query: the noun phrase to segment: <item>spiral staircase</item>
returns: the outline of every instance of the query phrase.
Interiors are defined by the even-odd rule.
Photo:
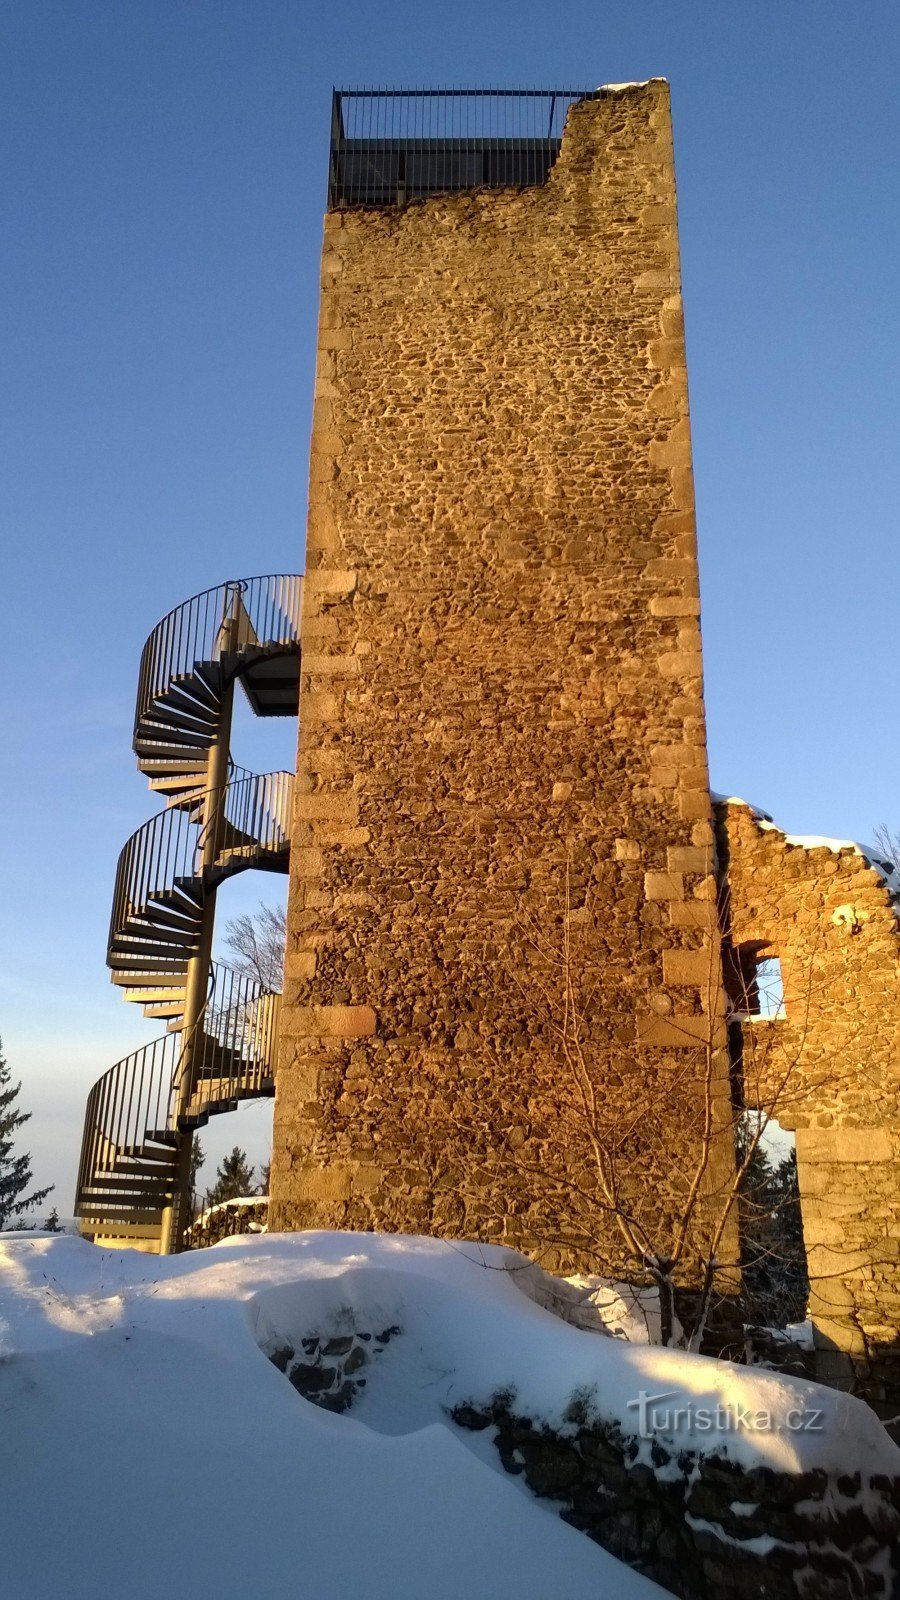
[[[88,1098],[75,1206],[83,1234],[97,1241],[168,1253],[179,1248],[190,1199],[190,1155],[194,1130],[241,1101],[274,1094],[274,1067],[280,996],[212,959],[216,890],[225,879],[250,868],[286,873],[289,859],[292,774],[285,772],[253,774],[234,766],[229,751],[234,690],[239,683],[256,715],[297,715],[302,581],[299,576],[266,576],[220,584],[174,609],[155,627],[143,649],[133,739],[139,767],[167,805],[131,836],[119,856],[107,952],[112,981],[149,1016],[166,1022],[167,1033],[115,1064],[93,1087]]]

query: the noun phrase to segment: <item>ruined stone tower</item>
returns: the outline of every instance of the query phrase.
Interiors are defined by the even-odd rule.
[[[668,87],[659,81],[532,99],[543,128],[517,126],[516,96],[491,125],[470,121],[465,138],[419,97],[391,96],[393,126],[383,124],[385,97],[335,97],[330,203],[325,225],[302,636],[300,723],[280,1063],[277,1079],[271,1225],[426,1231],[510,1242],[552,1265],[628,1271],[623,1217],[649,1252],[669,1248],[697,1186],[690,1229],[707,1237],[735,1172],[731,1095],[758,1047],[733,977],[766,950],[810,948],[809,969],[828,974],[815,1033],[796,977],[783,1039],[800,1038],[827,1071],[801,1071],[785,1126],[796,1128],[803,1204],[827,1252],[834,1236],[815,1197],[824,1182],[848,1185],[855,1280],[822,1303],[822,1347],[873,1371],[872,1349],[897,1349],[897,1065],[858,1066],[847,1049],[859,1030],[833,1013],[848,971],[874,975],[867,1016],[884,1016],[897,984],[897,930],[886,886],[863,857],[797,868],[787,904],[748,814],[721,810],[718,857],[707,773],[692,472]],[[612,1130],[614,1205],[595,1203],[610,1183],[595,1129]],[[739,866],[742,848],[766,865],[762,880]],[[877,1218],[865,1218],[860,1184],[879,1196]],[[689,1283],[700,1252],[689,1247],[679,1273]],[[835,1090],[836,1059],[855,1087]],[[737,1262],[733,1230],[717,1249]],[[859,873],[854,920],[846,879]]]
[[[571,1207],[561,1185],[542,1195],[497,1153],[529,1146],[540,1165],[559,1116],[559,1067],[539,1016],[540,971],[528,982],[530,929],[552,941],[590,900],[603,973],[588,1006],[593,1052],[608,1059],[606,1077],[627,1104],[636,1043],[644,1074],[660,1075],[662,1104],[685,1051],[708,1037],[719,963],[710,918],[712,838],[701,677],[697,560],[668,86],[655,80],[572,102],[557,159],[523,187],[469,186],[416,198],[384,190],[377,204],[334,204],[326,215],[305,595],[297,794],[273,1182],[274,1224],[465,1230],[519,1242],[568,1237]],[[674,1117],[676,1167],[690,1138],[683,1103]]]

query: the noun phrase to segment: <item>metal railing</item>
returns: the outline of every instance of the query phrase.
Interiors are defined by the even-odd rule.
[[[261,852],[280,854],[289,848],[294,774],[285,770],[262,774],[243,773],[231,777],[225,791],[224,820],[236,835],[244,837]],[[226,835],[224,845],[227,850],[229,842]]]
[[[197,879],[200,827],[185,811],[168,809],[157,814],[132,834],[123,847],[118,860],[107,949],[124,933],[135,918],[142,917],[152,903],[168,893],[178,884],[185,885]],[[141,936],[153,942],[159,931],[148,924]]]
[[[207,1248],[225,1238],[267,1232],[269,1203],[268,1196],[243,1197],[200,1210],[184,1231],[182,1237],[182,1249],[189,1250]]]
[[[218,962],[213,964],[206,1007],[196,1039],[170,1032],[119,1061],[92,1086],[88,1099],[76,1195],[75,1214],[93,1216],[117,1208],[137,1214],[160,1210],[172,1181],[165,1157],[167,1137],[173,1144],[180,1130],[177,1106],[184,1105],[183,1126],[201,1125],[214,1110],[238,1099],[272,1093],[280,996]]]
[[[143,918],[149,907],[176,889],[188,890],[190,883],[201,883],[205,828],[185,810],[169,808],[156,814],[127,840],[118,859],[108,942],[109,952],[125,932],[147,944],[166,942],[166,930],[141,922],[135,928],[133,920]],[[282,855],[289,847],[293,774],[284,770],[265,774],[249,774],[243,773],[227,784],[220,820],[222,862],[221,877],[254,863],[260,855]],[[167,942],[178,945],[177,937]]]
[[[333,90],[328,207],[397,205],[429,195],[479,188],[520,187],[544,184],[559,152],[567,112],[573,103],[599,97],[601,90],[458,89],[422,90]]]
[[[276,654],[299,645],[302,596],[302,577],[298,575],[267,575],[227,582],[199,594],[171,610],[154,628],[144,645],[140,665],[135,718],[136,738],[155,702],[176,679],[189,678],[198,664],[219,663],[224,655],[239,653],[243,662],[252,654]],[[237,669],[237,659],[223,663],[223,677]],[[229,639],[224,626],[230,621],[234,624],[227,652],[223,652],[223,641]]]

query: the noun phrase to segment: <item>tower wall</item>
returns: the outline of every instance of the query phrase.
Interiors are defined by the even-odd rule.
[[[631,1127],[630,1204],[663,1220],[677,1215],[697,1149],[703,1060],[721,1062],[721,1004],[700,650],[697,559],[668,88],[658,80],[573,106],[557,162],[542,187],[438,196],[398,208],[337,210],[326,215],[311,476],[296,807],[272,1186],[272,1225],[444,1231],[521,1244],[552,1264],[612,1266],[623,1245],[614,1222],[583,1199],[594,1161],[573,1066],[557,1028],[568,985],[605,1118],[631,1125],[643,1104],[657,1107],[653,1137]]]

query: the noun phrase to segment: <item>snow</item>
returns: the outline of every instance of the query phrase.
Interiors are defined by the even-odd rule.
[[[634,1433],[639,1391],[673,1395],[689,1406],[718,1401],[769,1409],[772,1432],[679,1435],[685,1445],[794,1470],[822,1464],[848,1472],[898,1471],[900,1454],[861,1401],[800,1381],[585,1331],[556,1317],[522,1289],[527,1263],[501,1248],[392,1236],[307,1233],[243,1236],[172,1259],[106,1250],[69,1237],[5,1236],[0,1242],[0,1392],[2,1396],[0,1523],[4,1593],[36,1600],[155,1600],[164,1593],[243,1600],[252,1593],[290,1594],[292,1600],[422,1600],[476,1600],[487,1592],[501,1600],[648,1600],[663,1593],[560,1520],[555,1509],[501,1470],[490,1436],[456,1429],[445,1408],[514,1388],[516,1408],[561,1427],[574,1391],[592,1391],[598,1411]],[[402,1329],[366,1367],[367,1385],[344,1416],[325,1412],[300,1397],[264,1353],[310,1334]],[[785,1427],[791,1407],[821,1412],[821,1431],[798,1434]]]

